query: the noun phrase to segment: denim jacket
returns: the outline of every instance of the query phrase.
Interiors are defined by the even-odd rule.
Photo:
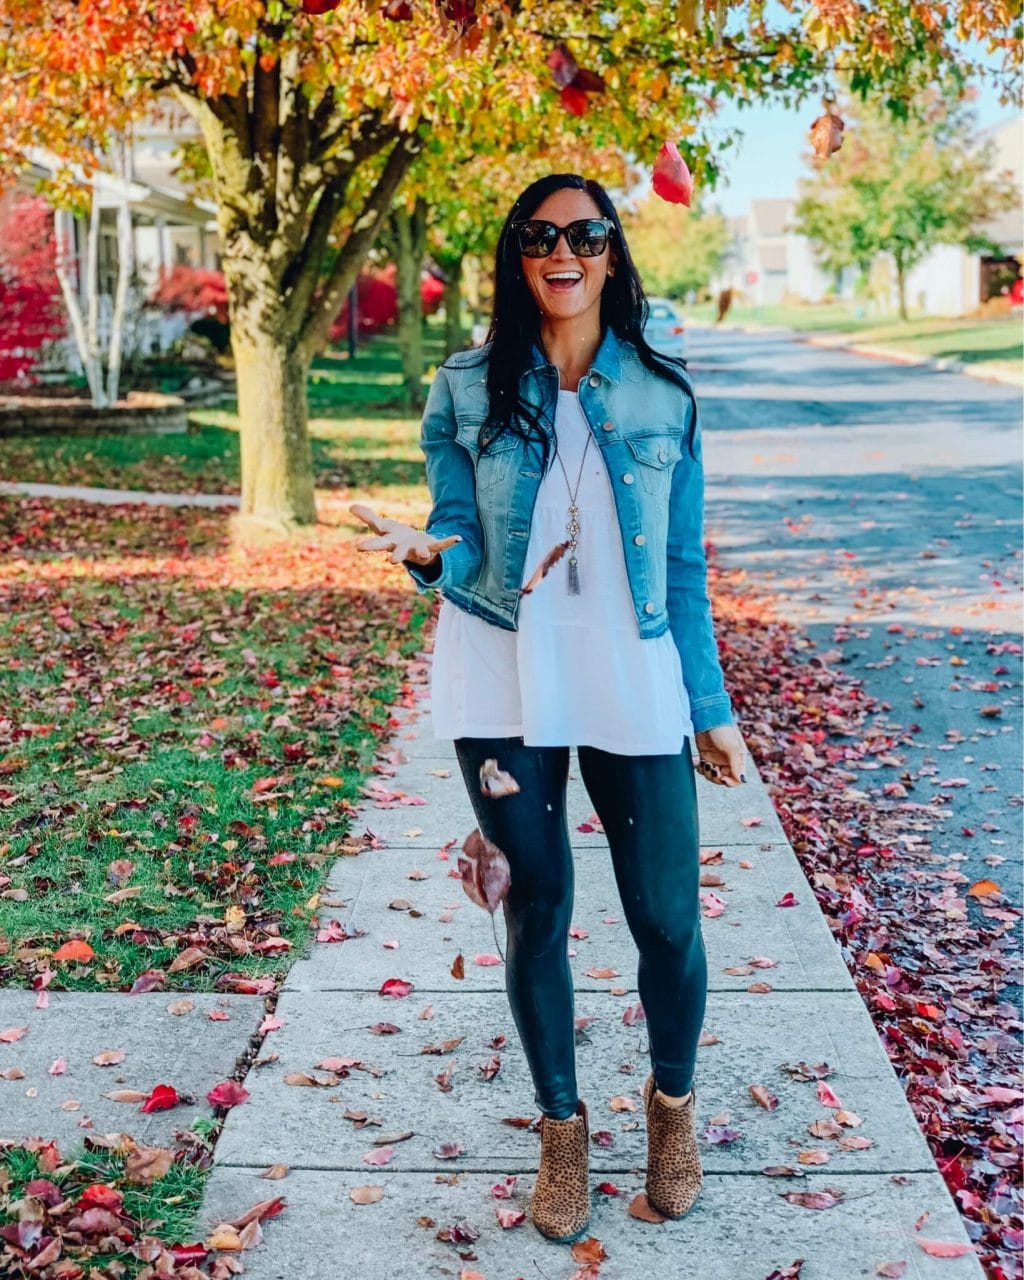
[[[579,402],[608,471],[620,529],[633,606],[641,637],[655,637],[670,629],[678,650],[695,732],[735,722],[730,697],[725,690],[706,584],[707,568],[703,544],[704,482],[699,422],[694,437],[695,462],[685,442],[693,404],[680,387],[648,371],[632,346],[607,327],[591,368],[578,387]],[[437,538],[459,534],[463,540],[440,552],[441,572],[429,580],[422,566],[404,562],[419,592],[437,588],[455,605],[504,629],[516,630],[521,583],[536,566],[525,564],[533,511],[541,477],[539,445],[506,430],[481,452],[478,436],[487,413],[486,347],[454,354],[437,370],[423,415],[420,438],[433,505],[425,530]],[[525,390],[551,440],[560,374],[535,344],[533,366],[524,373]]]

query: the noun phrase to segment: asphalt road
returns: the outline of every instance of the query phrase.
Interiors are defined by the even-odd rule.
[[[818,654],[840,650],[843,668],[860,679],[867,693],[890,704],[887,718],[893,725],[921,725],[905,763],[918,776],[913,799],[924,804],[941,788],[948,817],[931,835],[933,848],[971,879],[993,878],[1016,907],[1022,902],[1022,720],[1021,716],[1022,418],[1020,390],[958,375],[818,348],[781,333],[755,334],[707,329],[688,331],[689,365],[701,405],[707,485],[705,531],[725,565],[746,568],[753,588],[774,598],[777,613],[800,627],[814,640]]]

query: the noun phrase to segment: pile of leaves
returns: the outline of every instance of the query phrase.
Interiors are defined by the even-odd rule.
[[[325,869],[339,855],[358,852],[362,841],[349,830],[351,815],[380,742],[393,728],[387,707],[409,695],[404,665],[417,650],[430,607],[384,559],[355,552],[349,528],[318,531],[305,543],[248,554],[232,552],[226,513],[7,499],[0,502],[0,649],[0,983],[74,990],[268,990],[308,935]]]
[[[189,1227],[200,1207],[205,1170],[212,1164],[211,1121],[200,1120],[189,1131],[176,1133],[174,1147],[151,1147],[138,1144],[126,1133],[91,1134],[77,1154],[64,1156],[55,1142],[41,1139],[0,1143],[0,1273],[12,1280],[123,1280],[127,1277],[149,1280],[173,1276],[183,1280],[226,1280],[244,1269],[237,1256],[262,1239],[261,1222],[280,1213],[287,1205],[281,1196],[259,1201],[233,1222],[217,1224],[206,1240],[191,1241]]]
[[[887,708],[870,697],[857,681],[830,663],[838,654],[816,654],[814,641],[775,615],[770,602],[753,598],[742,572],[721,570],[711,548],[708,577],[715,595],[723,665],[746,743],[776,804],[782,822],[874,1023],[991,1280],[1018,1280],[1022,1273],[1022,1109],[1020,1013],[1003,991],[1017,979],[1020,915],[990,879],[973,882],[933,854],[929,840],[950,797],[939,790],[923,803],[913,799],[916,776],[900,749],[911,742],[916,726],[894,727]],[[988,645],[992,678],[999,676],[1005,645]],[[838,626],[833,639],[841,641],[847,628]]]

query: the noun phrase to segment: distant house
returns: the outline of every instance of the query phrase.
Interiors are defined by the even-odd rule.
[[[769,305],[787,301],[819,302],[833,285],[833,280],[817,261],[809,241],[793,229],[795,200],[788,197],[754,199],[748,213],[728,218],[730,236],[723,266],[712,283],[712,291],[729,286],[746,301],[755,305]]]
[[[180,120],[166,125],[141,125],[129,154],[130,178],[101,170],[94,177],[94,191],[100,207],[98,262],[99,326],[101,337],[109,333],[118,269],[117,210],[126,203],[130,211],[139,309],[137,321],[126,335],[126,355],[132,351],[156,352],[166,350],[186,331],[191,317],[144,307],[144,301],[157,281],[160,271],[184,264],[213,269],[219,266],[215,204],[191,197],[173,177],[171,151],[181,137]],[[35,147],[25,154],[29,164],[18,176],[17,187],[26,192],[34,191],[38,182],[53,175],[62,165],[57,155]],[[80,296],[85,300],[87,274],[85,270],[86,224],[79,218],[62,220],[73,240]],[[70,337],[46,362],[47,367],[81,367],[74,341]]]
[[[980,132],[980,140],[993,142],[995,171],[1010,170],[1022,192],[1017,207],[979,225],[978,230],[987,234],[998,248],[994,253],[976,254],[959,245],[938,245],[907,275],[907,296],[910,307],[926,314],[953,316],[969,314],[982,304],[1008,290],[1024,263],[1024,118],[1017,116]],[[857,271],[848,268],[837,278],[823,271],[808,240],[794,231],[795,200],[786,196],[753,200],[748,213],[728,219],[730,237],[725,264],[712,284],[712,292],[727,286],[752,305],[768,305],[785,301],[818,302],[829,292],[851,297]],[[875,276],[876,289],[881,278],[881,306],[894,311],[898,302],[895,270],[883,270]]]

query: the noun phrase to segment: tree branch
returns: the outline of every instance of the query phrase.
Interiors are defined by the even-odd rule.
[[[301,249],[289,264],[282,280],[282,294],[288,316],[288,331],[299,329],[299,322],[307,314],[318,280],[331,229],[343,205],[351,174],[344,174],[332,180],[322,191],[308,231],[303,240]]]
[[[300,345],[307,359],[322,348],[332,324],[378,231],[382,218],[388,209],[401,182],[423,144],[417,134],[404,134],[397,141],[389,154],[382,173],[357,218],[322,292],[312,301],[300,337]]]

